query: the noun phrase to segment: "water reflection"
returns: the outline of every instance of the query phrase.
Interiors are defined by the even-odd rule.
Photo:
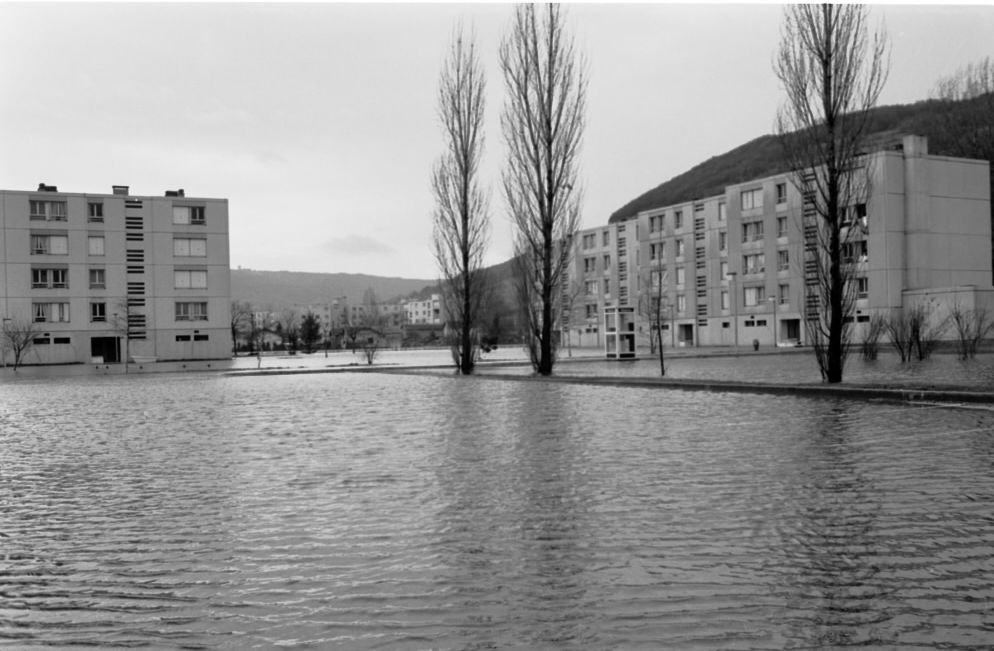
[[[893,641],[880,638],[876,625],[890,618],[881,609],[880,598],[885,592],[877,580],[879,569],[873,562],[873,550],[878,549],[878,519],[881,511],[880,490],[863,468],[866,449],[858,443],[851,429],[858,420],[850,405],[825,403],[825,412],[813,418],[810,431],[798,431],[795,477],[797,484],[792,487],[792,501],[780,518],[782,566],[777,570],[784,584],[781,589],[787,600],[787,637],[795,644],[820,647],[856,644],[881,644]]]
[[[5,385],[0,426],[0,641],[17,645],[144,645],[194,648],[304,646],[323,648],[770,648],[862,645],[979,647],[990,633],[989,602],[993,596],[994,416],[988,412],[762,396],[725,395],[462,378],[344,374],[325,376],[226,378],[203,376],[108,378]]]

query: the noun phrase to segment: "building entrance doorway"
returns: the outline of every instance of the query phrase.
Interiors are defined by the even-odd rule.
[[[782,328],[781,332],[783,333],[782,340],[789,342],[798,342],[800,339],[800,319],[784,319],[782,322]]]
[[[694,346],[693,324],[678,324],[678,338],[681,346]]]
[[[115,337],[102,336],[104,337],[91,337],[91,359],[96,363],[116,363],[120,362],[120,337]]]

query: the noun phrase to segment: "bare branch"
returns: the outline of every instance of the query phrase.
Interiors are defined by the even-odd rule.
[[[587,77],[583,60],[578,58],[572,38],[565,33],[564,19],[559,5],[517,5],[511,26],[500,46],[500,60],[507,96],[501,120],[508,156],[502,179],[505,199],[515,230],[515,253],[518,264],[518,290],[528,318],[530,340],[528,344],[536,371],[544,375],[550,374],[554,364],[561,308],[555,290],[564,279],[566,260],[562,253],[570,245],[578,227],[582,194],[578,181],[579,155],[585,123]]]

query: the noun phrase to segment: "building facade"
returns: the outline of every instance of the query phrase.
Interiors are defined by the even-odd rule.
[[[406,313],[406,323],[413,325],[423,325],[427,324],[436,325],[443,323],[441,294],[433,294],[427,299],[423,300],[407,301],[404,305],[404,309]]]
[[[645,344],[650,322],[645,298],[660,284],[664,321],[664,344],[673,346],[759,344],[796,345],[805,341],[806,284],[812,276],[805,263],[804,200],[788,173],[727,186],[722,194],[641,212],[634,218],[577,233],[572,274],[575,294],[569,332],[573,344],[602,346],[605,309],[632,306],[639,314],[637,331]],[[855,337],[874,312],[889,315],[916,301],[927,300],[934,304],[938,319],[955,304],[967,310],[976,306],[993,307],[989,162],[928,155],[926,139],[907,135],[897,147],[873,153],[866,158],[872,184],[866,201],[846,207],[848,228],[859,230],[843,252],[846,261],[856,263]]]
[[[31,327],[34,341],[23,363],[117,363],[126,358],[133,361],[219,359],[231,355],[228,200],[186,197],[182,190],[165,192],[165,196],[133,196],[127,186],[114,186],[110,194],[59,192],[55,186],[41,184],[37,191],[0,190],[0,289],[4,329]]]

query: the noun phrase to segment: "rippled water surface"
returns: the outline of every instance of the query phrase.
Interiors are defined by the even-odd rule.
[[[275,377],[168,375],[8,382],[0,385],[0,646],[136,645],[195,648],[554,648],[585,649],[674,648],[979,648],[994,641],[994,427],[992,412],[840,401],[469,379],[350,373]]]

